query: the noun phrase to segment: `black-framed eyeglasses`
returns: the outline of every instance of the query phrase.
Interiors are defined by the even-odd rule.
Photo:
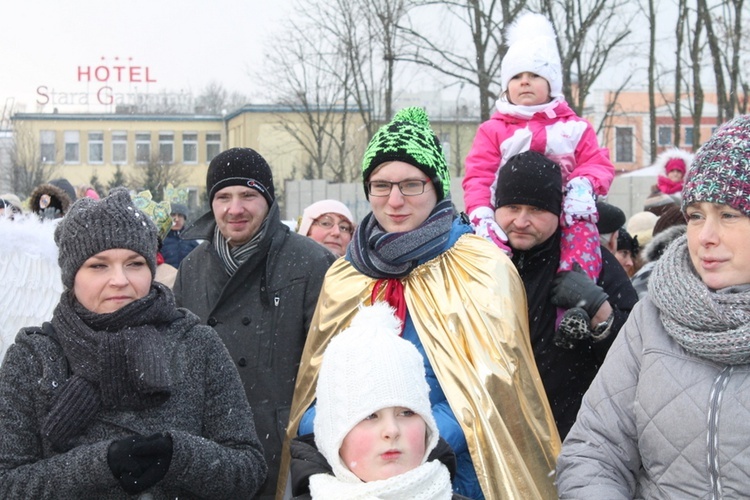
[[[350,234],[353,232],[353,226],[345,222],[341,222],[336,224],[332,218],[328,217],[323,217],[314,220],[313,223],[325,229],[333,229],[334,225],[338,225],[339,230],[341,233]]]
[[[425,189],[425,185],[430,181],[424,180],[405,180],[398,182],[394,182],[377,180],[368,182],[367,185],[368,192],[370,196],[382,197],[389,196],[394,185],[398,186],[400,193],[405,196],[415,196],[423,194]]]

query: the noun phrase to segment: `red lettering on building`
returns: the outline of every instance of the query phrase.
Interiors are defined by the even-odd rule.
[[[124,82],[129,83],[139,83],[143,82],[152,83],[156,83],[157,79],[151,77],[149,66],[125,65],[119,64],[112,65],[101,64],[95,67],[89,66],[77,66],[77,81],[82,82],[88,82],[95,81],[105,83],[110,83],[115,82],[120,83]],[[114,60],[119,61],[118,56]],[[106,59],[102,57],[103,62]]]

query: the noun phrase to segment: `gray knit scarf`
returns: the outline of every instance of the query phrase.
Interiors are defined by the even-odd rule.
[[[42,433],[49,439],[56,450],[63,451],[70,448],[72,439],[79,435],[88,427],[100,408],[111,410],[139,410],[159,406],[170,397],[170,380],[167,368],[163,332],[171,322],[183,316],[176,308],[173,293],[164,285],[154,282],[149,293],[144,297],[108,314],[98,314],[85,309],[76,299],[72,290],[66,290],[54,312],[52,323],[55,338],[60,344],[73,374],[63,385],[52,401],[51,409],[42,427]]]
[[[408,275],[417,265],[419,261],[437,254],[444,246],[450,237],[450,233],[455,215],[450,197],[446,197],[436,204],[429,216],[420,226],[410,231],[389,233],[383,230],[371,211],[363,220],[357,228],[347,251],[347,258],[356,270],[369,277],[381,279],[390,278],[401,278]]]
[[[750,287],[735,287],[714,291],[705,285],[693,267],[687,247],[687,238],[683,236],[673,242],[657,262],[648,284],[649,297],[660,311],[662,322],[668,334],[687,351],[697,356],[723,364],[736,365],[750,362]]]
[[[221,233],[217,225],[214,230],[213,244],[222,262],[227,273],[231,276],[236,272],[241,264],[248,260],[251,256],[257,252],[261,240],[262,240],[268,226],[268,218],[265,218],[259,229],[249,242],[237,247],[230,247],[227,241]]]

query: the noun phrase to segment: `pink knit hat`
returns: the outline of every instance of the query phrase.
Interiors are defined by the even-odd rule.
[[[345,218],[354,226],[356,225],[353,215],[346,205],[341,202],[336,200],[329,199],[316,202],[310,205],[304,210],[297,233],[306,237],[314,220],[327,213],[333,213]]]

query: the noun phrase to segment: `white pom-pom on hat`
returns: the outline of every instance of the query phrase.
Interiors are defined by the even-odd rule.
[[[547,18],[541,14],[527,13],[520,16],[506,31],[506,38],[508,49],[501,66],[501,81],[503,90],[507,90],[509,81],[515,76],[524,72],[530,72],[543,77],[548,81],[550,88],[550,96],[553,98],[562,96],[562,72],[561,65],[554,28]]]

